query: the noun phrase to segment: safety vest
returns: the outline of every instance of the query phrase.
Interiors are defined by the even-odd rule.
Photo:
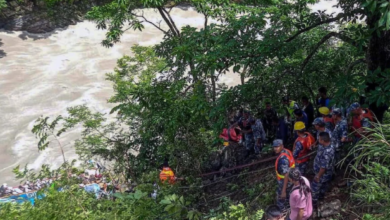
[[[275,168],[277,179],[278,181],[282,179],[284,179],[284,175],[279,174],[278,171],[278,163],[279,159],[283,156],[286,156],[288,158],[289,164],[289,168],[295,168],[295,161],[293,157],[293,155],[291,151],[287,149],[284,149],[278,157],[275,162]]]
[[[169,182],[169,184],[174,184],[175,182],[175,177],[174,173],[171,168],[167,167],[164,167],[162,171],[160,173],[160,178],[161,182],[165,182],[167,179]]]
[[[298,142],[300,142],[302,144],[303,148],[298,155],[298,158],[300,158],[305,156],[310,152],[311,148],[311,146],[315,143],[315,139],[309,132],[305,132],[306,136],[307,137],[298,137],[294,143],[293,150],[295,150],[296,144]],[[306,158],[298,159],[296,161],[298,164],[303,163],[309,161],[309,157],[305,157]]]
[[[362,121],[364,118],[368,118],[371,122],[373,122],[375,117],[371,110],[367,109],[364,109],[365,113],[362,114],[358,116],[354,116],[352,120],[352,130],[355,131],[362,127],[361,119]],[[362,136],[357,132],[355,132],[355,136],[359,138]]]
[[[287,109],[289,113],[291,118],[294,118],[294,114],[293,113],[295,109],[294,108],[296,102],[295,101],[291,101]]]
[[[323,116],[324,123],[326,124],[327,123],[332,123],[330,124],[334,125],[334,121],[332,117],[327,116]]]

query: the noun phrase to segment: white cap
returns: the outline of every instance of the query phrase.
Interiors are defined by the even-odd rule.
[[[7,187],[7,183],[4,183],[3,186],[6,187]]]

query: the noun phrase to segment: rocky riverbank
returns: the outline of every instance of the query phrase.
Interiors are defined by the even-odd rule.
[[[7,7],[2,9],[0,12],[0,27],[8,31],[26,31],[30,33],[44,33],[53,31],[56,28],[64,28],[69,25],[73,25],[84,19],[84,16],[87,11],[94,6],[105,2],[108,0],[75,0],[73,4],[65,3],[59,3],[50,7],[43,1],[19,0],[15,0],[7,2]]]

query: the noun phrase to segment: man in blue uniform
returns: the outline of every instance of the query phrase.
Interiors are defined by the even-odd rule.
[[[276,192],[277,196],[277,205],[281,210],[285,210],[285,206],[287,194],[288,193],[290,192],[292,185],[288,180],[288,173],[290,168],[294,168],[295,166],[295,162],[292,154],[289,150],[284,148],[282,140],[278,139],[277,139],[273,141],[274,152],[279,155],[278,156],[275,163],[275,169],[277,180],[278,187]]]
[[[348,137],[348,124],[346,119],[342,116],[342,112],[340,108],[335,108],[332,112],[332,116],[335,124],[335,128],[332,134],[331,140],[332,144],[332,145],[335,149],[335,163],[339,162],[341,157],[340,152],[342,148],[345,143],[350,141]]]
[[[254,149],[255,145],[254,135],[252,129],[252,125],[255,121],[248,110],[244,110],[243,112],[243,116],[236,122],[230,127],[234,127],[238,125],[242,130],[240,131],[244,134],[245,144],[244,142],[247,152],[247,154],[245,155],[249,156],[252,149]]]
[[[313,204],[318,205],[318,200],[323,198],[326,192],[329,183],[332,178],[334,167],[334,152],[335,152],[334,148],[331,144],[331,140],[329,134],[325,132],[321,132],[319,135],[319,141],[320,145],[319,145],[316,157],[314,161],[314,170],[315,176],[312,185]]]
[[[313,121],[313,124],[317,132],[317,136],[316,137],[318,142],[319,138],[319,134],[322,132],[325,132],[329,134],[331,138],[332,136],[332,131],[330,129],[326,128],[326,125],[323,119],[324,118],[319,117],[317,118]]]

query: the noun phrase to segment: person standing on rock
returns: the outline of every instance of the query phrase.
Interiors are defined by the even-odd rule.
[[[312,185],[313,200],[313,204],[318,205],[318,200],[323,199],[328,187],[329,182],[332,178],[334,167],[334,158],[335,150],[331,143],[330,135],[326,132],[321,132],[319,135],[319,145],[316,157],[314,161],[314,170],[315,176]]]
[[[295,163],[292,152],[289,150],[284,148],[284,146],[282,141],[283,140],[277,139],[273,141],[273,145],[274,151],[278,156],[275,163],[275,168],[277,179],[277,183],[278,187],[276,192],[277,196],[276,201],[277,199],[277,205],[281,210],[285,210],[285,205],[287,193],[285,192],[290,192],[290,190],[292,186],[288,181],[288,173],[290,168],[295,168]]]
[[[300,171],[296,168],[294,168],[289,170],[289,181],[292,182],[293,186],[292,190],[290,194],[289,202],[291,210],[288,220],[307,220],[312,214],[313,209],[312,204],[312,198],[309,180],[301,175]]]

